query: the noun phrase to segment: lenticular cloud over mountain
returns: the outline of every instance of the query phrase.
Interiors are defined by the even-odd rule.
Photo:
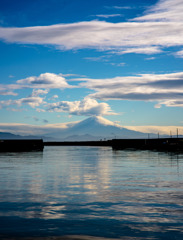
[[[112,112],[111,108],[110,107],[107,103],[98,102],[94,99],[87,97],[80,101],[72,101],[74,102],[67,101],[63,101],[52,103],[47,104],[47,110],[51,112],[68,112],[69,114],[76,115],[87,116],[91,116],[96,115],[94,116],[111,115],[117,115],[117,113]]]

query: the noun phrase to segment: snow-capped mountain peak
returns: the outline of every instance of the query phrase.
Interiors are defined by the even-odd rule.
[[[134,131],[124,128],[121,126],[100,116],[93,116],[81,121],[76,123],[64,130],[57,131],[57,133],[54,132],[51,136],[62,140],[67,138],[67,139],[74,135],[77,140],[76,136],[78,136],[78,142],[84,135],[87,136],[91,136],[92,140],[94,136],[96,140],[100,140],[102,138],[110,139],[117,138],[141,138],[145,136],[145,134],[143,133]],[[85,140],[90,140],[89,137]]]
[[[120,125],[116,124],[115,123],[100,116],[94,116],[90,117],[78,123],[78,125],[91,125],[89,124],[98,125],[96,124],[100,125],[107,126],[112,126],[121,127]]]

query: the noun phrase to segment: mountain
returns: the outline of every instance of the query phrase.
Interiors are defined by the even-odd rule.
[[[130,130],[119,125],[102,117],[96,116],[85,119],[85,120],[82,121],[70,124],[69,124],[67,128],[53,128],[49,129],[50,134],[46,134],[37,136],[29,136],[31,135],[24,136],[16,135],[11,133],[5,132],[0,132],[0,139],[36,139],[41,138],[45,141],[96,141],[113,139],[117,138],[121,138],[125,139],[130,138],[146,138],[148,137],[146,133]],[[156,137],[158,136],[154,134],[150,134],[151,138]]]
[[[23,137],[19,135],[11,134],[13,133],[4,132],[0,132],[0,139],[22,139]]]
[[[66,129],[55,132],[48,135],[47,136],[55,138],[62,141],[77,141],[96,140],[104,139],[124,138],[147,138],[147,134],[140,132],[135,131],[124,128],[119,125],[112,122],[102,117],[96,116],[94,116],[86,119],[77,123]]]
[[[18,135],[7,132],[0,132],[0,140],[3,139],[1,140],[8,139],[40,139],[42,138],[48,141],[51,141],[56,139],[48,138],[47,138],[43,136],[33,136],[29,135],[25,136]]]

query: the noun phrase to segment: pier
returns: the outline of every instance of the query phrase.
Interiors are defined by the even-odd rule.
[[[4,140],[0,140],[0,152],[18,152],[35,151],[43,151],[44,147],[44,144],[42,139],[6,139]]]
[[[183,138],[153,138],[151,139],[115,139],[103,141],[86,141],[56,142],[44,142],[45,147],[46,146],[105,146],[112,147],[114,151],[115,150],[133,149],[146,150],[170,151],[183,151]]]
[[[183,151],[183,138],[157,138],[153,139],[113,139],[112,142],[112,147],[114,150],[133,149],[149,150],[168,151]]]
[[[117,139],[98,141],[71,141],[65,142],[55,141],[45,142],[44,143],[42,139],[26,139],[0,140],[0,152],[14,152],[39,151],[43,151],[45,145],[46,146],[95,146],[112,147],[113,150],[123,150],[127,149],[146,150],[171,151],[183,151],[183,138],[153,138],[151,139]]]
[[[58,141],[44,142],[45,147],[46,146],[112,146],[112,140],[108,140],[106,141],[70,141],[60,142]]]

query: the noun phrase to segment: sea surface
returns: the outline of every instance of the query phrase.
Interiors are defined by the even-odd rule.
[[[44,152],[6,153],[0,153],[0,239],[122,239],[129,240],[156,239],[183,239],[183,154],[170,153],[153,151],[136,151],[130,150],[114,151],[109,147],[49,146],[44,148]]]

